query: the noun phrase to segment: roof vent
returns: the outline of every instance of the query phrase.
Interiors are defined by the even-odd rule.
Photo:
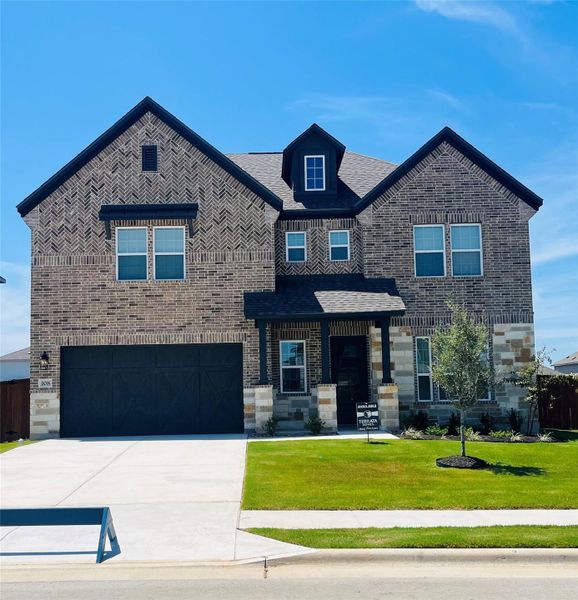
[[[141,147],[142,161],[142,171],[157,171],[157,145],[144,145]]]

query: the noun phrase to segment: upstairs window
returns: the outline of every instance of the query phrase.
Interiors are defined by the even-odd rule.
[[[429,402],[433,401],[433,389],[431,369],[432,360],[431,359],[431,346],[429,337],[416,337],[416,359],[418,391],[418,400],[422,402]]]
[[[331,261],[348,261],[350,258],[350,238],[349,231],[345,230],[341,231],[329,231],[329,257]]]
[[[184,227],[154,227],[154,277],[158,280],[183,280],[185,277],[185,260]]]
[[[416,277],[441,277],[445,276],[445,256],[444,225],[420,225],[414,227],[414,239],[415,273]]]
[[[116,233],[117,255],[117,280],[146,280],[148,275],[147,270],[147,229],[142,227],[136,228],[117,228]]]
[[[281,393],[306,393],[306,371],[305,348],[305,341],[280,341],[281,387]]]
[[[306,248],[306,232],[286,232],[286,262],[305,262],[307,257]]]
[[[472,276],[481,276],[483,273],[483,268],[481,242],[481,226],[478,224],[461,224],[457,225],[451,225],[451,244],[452,274],[457,277]]]
[[[305,191],[324,191],[326,186],[325,183],[325,155],[311,155],[304,158],[305,164]]]
[[[142,167],[142,171],[157,171],[157,145],[144,145],[141,147]]]

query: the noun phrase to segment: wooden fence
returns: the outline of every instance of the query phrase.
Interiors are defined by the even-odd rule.
[[[22,438],[29,438],[30,434],[30,379],[15,380],[0,382],[0,441],[13,441]]]
[[[541,428],[568,429],[578,429],[578,379],[570,376],[539,376],[546,378],[542,387],[543,392],[538,405],[539,411],[539,420]]]

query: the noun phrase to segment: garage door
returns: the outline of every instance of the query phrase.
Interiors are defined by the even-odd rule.
[[[61,351],[61,436],[66,437],[97,436],[161,435],[203,433],[243,433],[242,344],[207,344],[200,345],[101,346],[81,347],[63,347]]]

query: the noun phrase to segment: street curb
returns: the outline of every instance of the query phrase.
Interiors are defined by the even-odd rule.
[[[578,548],[514,548],[490,549],[355,549],[321,550],[310,554],[276,558],[271,557],[270,562],[278,566],[285,565],[342,564],[367,563],[417,563],[426,564],[463,563],[540,564],[565,564],[578,566]]]

